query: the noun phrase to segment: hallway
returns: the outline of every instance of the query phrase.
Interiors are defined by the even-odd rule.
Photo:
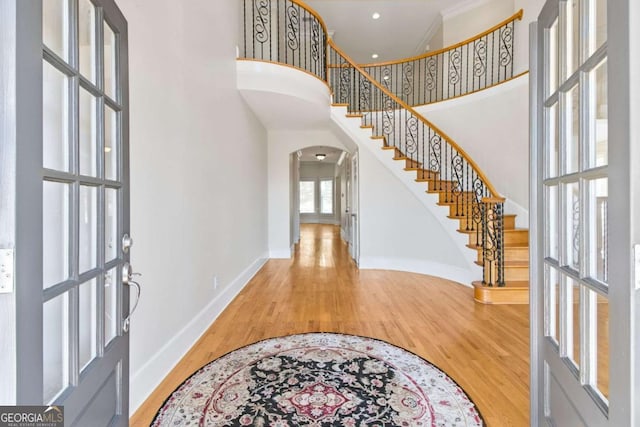
[[[488,306],[473,302],[472,289],[442,279],[411,273],[374,270],[359,271],[349,257],[347,245],[340,240],[339,227],[330,225],[302,224],[301,239],[292,260],[270,259],[213,324],[205,334],[132,417],[131,426],[147,426],[166,397],[187,377],[208,362],[234,349],[265,338],[298,333],[324,331],[368,336],[384,340],[420,355],[446,372],[461,385],[477,405],[489,426],[525,426],[529,424],[529,329],[528,306]]]

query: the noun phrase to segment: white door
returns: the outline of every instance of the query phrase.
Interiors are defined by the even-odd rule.
[[[531,31],[532,177],[531,181],[532,253],[531,257],[532,375],[532,425],[575,426],[638,426],[638,374],[635,369],[638,335],[635,318],[639,295],[634,286],[632,247],[638,241],[640,226],[632,220],[640,215],[637,182],[631,166],[640,160],[637,127],[629,119],[638,120],[640,111],[631,112],[630,100],[640,101],[640,93],[632,91],[633,71],[640,71],[637,64],[629,63],[632,48],[637,52],[639,38],[629,34],[631,21],[638,25],[640,15],[636,0],[548,0]]]
[[[359,262],[359,181],[358,158],[358,154],[356,151],[351,158],[351,184],[350,229],[350,239],[349,246],[352,259],[358,264]]]
[[[122,285],[129,280],[129,204],[127,23],[113,0],[2,0],[1,26],[6,30],[12,28],[13,55],[1,57],[8,70],[15,70],[15,107],[12,118],[16,136],[2,143],[15,142],[15,217],[16,385],[16,404],[62,405],[66,426],[128,426],[129,336],[128,332],[129,288]]]

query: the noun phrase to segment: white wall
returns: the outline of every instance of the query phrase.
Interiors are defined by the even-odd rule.
[[[274,130],[268,132],[268,239],[269,257],[274,258],[290,258],[292,254],[291,238],[290,183],[290,177],[289,162],[290,154],[306,147],[318,146],[333,147],[346,150],[345,145],[328,130],[310,130],[306,131],[286,130]]]
[[[516,24],[516,29],[514,49],[515,54],[514,75],[520,73],[529,69],[529,24],[536,20],[546,0],[513,0],[515,11],[522,9],[524,12],[522,20]]]
[[[380,142],[371,141],[371,131],[360,128],[360,120],[345,118],[346,108],[332,107],[332,117],[345,135],[349,135],[359,146],[359,206],[358,211],[360,243],[359,265],[361,269],[387,269],[409,271],[443,277],[470,286],[472,281],[481,279],[481,269],[474,264],[476,253],[466,247],[467,237],[456,231],[459,224],[447,218],[449,211],[447,207],[437,206],[437,195],[426,193],[426,184],[415,182],[415,175],[405,172],[403,163],[392,160],[393,154],[392,150],[380,150]]]
[[[243,102],[236,88],[235,61],[240,9],[236,0],[192,0],[185,2],[170,0],[118,0],[129,24],[130,90],[131,100],[131,233],[135,241],[130,258],[136,271],[141,273],[142,297],[131,327],[131,411],[135,410],[265,260],[267,248],[267,141],[266,132]],[[214,289],[214,275],[218,281],[218,288]]]
[[[472,7],[463,2],[463,7],[455,7],[442,12],[443,18],[443,45],[446,47],[470,38],[492,27],[498,23],[510,17],[514,12],[514,0],[481,0],[483,1],[476,1]]]
[[[506,212],[520,215],[517,219],[519,226],[528,227],[528,183],[529,171],[528,144],[529,133],[528,74],[511,81],[487,90],[455,99],[419,107],[416,110],[446,133],[467,152],[494,185],[499,193],[507,198]]]

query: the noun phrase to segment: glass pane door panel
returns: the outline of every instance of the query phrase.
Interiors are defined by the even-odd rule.
[[[321,206],[320,209],[322,214],[333,214],[333,180],[320,180],[320,202]]]
[[[595,132],[590,142],[589,153],[589,166],[594,167],[608,165],[608,108],[607,73],[607,62],[605,60],[592,71],[589,76],[593,97],[595,104],[590,107],[594,110],[595,120]]]
[[[79,52],[80,74],[92,82],[96,84],[96,28],[95,24],[96,20],[95,8],[90,0],[80,0],[79,5]]]
[[[105,193],[105,262],[108,262],[118,257],[119,239],[117,215],[118,215],[118,190],[110,188],[106,188]]]
[[[117,94],[117,89],[118,85],[117,78],[117,41],[116,36],[110,26],[105,22],[103,23],[104,31],[104,89],[107,96],[114,100],[119,101]]]
[[[547,233],[546,240],[546,247],[545,256],[558,260],[559,260],[559,241],[558,218],[559,218],[558,211],[558,186],[547,186],[545,198],[546,196],[547,215],[548,223],[545,232]]]
[[[567,0],[567,10],[566,31],[565,35],[567,43],[566,45],[568,54],[567,57],[567,68],[568,72],[565,77],[566,79],[573,74],[577,69],[580,63],[580,48],[581,44],[580,31],[580,14],[581,0]]]
[[[80,156],[79,154],[80,165],[79,169],[81,175],[97,177],[97,143],[96,120],[96,98],[83,88],[80,88],[79,109],[79,136]]]
[[[70,185],[56,182],[44,181],[43,186],[43,286],[46,288],[69,278],[69,244],[70,206],[69,201]]]
[[[558,176],[559,152],[559,126],[558,115],[559,111],[557,102],[550,107],[545,109],[546,111],[546,115],[545,119],[547,124],[546,147],[545,151],[546,153],[546,177],[554,177]]]
[[[105,144],[104,148],[105,170],[105,179],[116,181],[118,178],[118,155],[119,151],[118,144],[118,125],[117,114],[114,110],[107,106],[105,106]]]
[[[565,140],[565,173],[570,173],[577,172],[579,167],[580,126],[580,104],[579,85],[575,85],[570,91],[565,94],[565,125],[566,129]]]
[[[607,39],[607,0],[590,0],[595,3],[595,31],[591,32],[595,35],[595,42],[592,47],[590,54],[594,51],[598,49]]]
[[[105,347],[114,338],[118,335],[117,332],[118,321],[117,310],[117,300],[118,272],[117,267],[108,271],[105,275],[104,291],[105,309],[104,313],[105,333]]]
[[[69,302],[68,293],[65,293],[43,304],[43,377],[44,383],[43,394],[44,402],[49,403],[62,391],[68,386],[69,332]]]
[[[560,285],[558,282],[558,275],[556,269],[546,264],[545,269],[545,287],[547,300],[545,304],[545,310],[547,311],[545,315],[546,320],[546,330],[545,335],[551,338],[557,345],[559,342],[559,338],[560,300],[559,296],[560,292]]]
[[[564,264],[578,271],[580,266],[580,243],[581,245],[580,226],[581,215],[580,210],[580,199],[579,184],[576,182],[564,185],[564,207],[563,211],[565,226],[565,243]]]
[[[67,0],[47,0],[42,2],[43,8],[43,44],[64,60],[68,60],[69,9],[69,5]]]
[[[548,37],[547,41],[548,45],[547,54],[548,73],[547,78],[547,97],[549,96],[557,90],[558,84],[559,67],[558,58],[558,21],[557,18],[548,31]]]
[[[97,187],[93,187],[80,185],[79,210],[79,272],[81,273],[97,267],[97,236],[98,212],[97,208],[98,194]]]
[[[597,344],[596,348],[597,354],[597,362],[596,389],[602,394],[604,398],[608,400],[609,396],[609,303],[607,298],[598,294],[596,296],[596,312]]]
[[[80,285],[79,290],[79,363],[81,372],[87,364],[96,357],[97,329],[97,287],[96,278]]]
[[[315,181],[299,181],[300,209],[300,213],[315,213],[316,210],[315,205]]]
[[[69,85],[67,76],[59,71],[46,61],[43,61],[43,167],[60,171],[69,171],[69,148],[68,125]]]
[[[589,181],[589,197],[588,204],[590,219],[586,228],[589,244],[588,257],[589,269],[588,274],[592,277],[602,282],[607,283],[608,261],[608,229],[607,225],[608,215],[608,178],[602,178]]]
[[[567,333],[567,347],[566,349],[567,357],[572,360],[576,367],[580,367],[580,285],[570,277],[565,276],[566,280],[565,283],[567,295],[567,319],[565,319],[567,323],[566,327]]]

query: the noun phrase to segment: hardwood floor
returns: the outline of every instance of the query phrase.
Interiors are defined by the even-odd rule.
[[[409,350],[432,362],[458,382],[475,402],[489,426],[529,426],[529,327],[528,306],[482,305],[473,301],[473,289],[438,278],[410,273],[376,270],[358,270],[350,259],[346,244],[340,240],[338,226],[308,224],[301,227],[301,241],[292,260],[269,260],[176,367],[131,418],[131,426],[148,426],[162,403],[181,382],[206,363],[237,348],[265,338],[305,332],[338,332],[378,338]]]

